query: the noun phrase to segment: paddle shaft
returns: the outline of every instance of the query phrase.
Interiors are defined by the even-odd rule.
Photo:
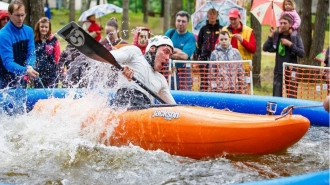
[[[113,56],[103,45],[98,42],[93,38],[84,30],[75,23],[74,22],[70,22],[65,26],[58,31],[57,33],[69,43],[82,53],[88,57],[95,60],[106,63],[109,63],[113,65],[120,70],[123,70],[123,68],[116,60]],[[166,105],[166,102],[144,84],[136,78],[133,75],[132,80],[134,81],[142,88],[145,90],[161,103]]]

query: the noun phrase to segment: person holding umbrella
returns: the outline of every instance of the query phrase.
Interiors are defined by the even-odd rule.
[[[83,22],[82,28],[94,38],[95,40],[100,41],[101,39],[101,33],[102,27],[96,22],[96,18],[95,14],[91,14],[93,15],[88,16],[86,21]]]

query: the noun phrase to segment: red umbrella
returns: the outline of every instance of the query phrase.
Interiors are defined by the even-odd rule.
[[[280,16],[283,10],[282,8],[283,0],[253,0],[253,2],[252,7],[250,11],[259,21],[261,25],[268,25],[276,27],[277,26],[276,23]]]

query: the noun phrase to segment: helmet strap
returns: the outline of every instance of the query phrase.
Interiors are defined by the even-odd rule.
[[[156,56],[157,51],[158,47],[156,47],[155,52],[153,52],[147,51],[144,56],[145,58],[154,70],[155,55]]]

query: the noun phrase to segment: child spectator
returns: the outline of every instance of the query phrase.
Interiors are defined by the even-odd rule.
[[[55,36],[51,34],[51,23],[47,17],[43,17],[36,23],[34,32],[35,42],[35,46],[36,58],[35,69],[39,72],[39,76],[43,84],[42,85],[38,79],[34,83],[34,88],[42,88],[43,86],[48,87],[54,87],[56,82],[57,74],[56,72],[60,54],[60,45],[58,40]]]
[[[236,93],[243,94],[246,88],[245,82],[244,67],[242,63],[233,63],[227,62],[229,63],[216,64],[212,64],[211,73],[212,77],[211,88],[216,90],[218,92]],[[219,43],[216,47],[216,49],[212,52],[210,57],[210,61],[234,61],[243,60],[238,49],[232,47],[229,32],[225,31],[221,31],[219,37]]]
[[[283,11],[280,16],[281,18],[283,14],[286,14],[290,15],[293,21],[292,26],[289,31],[291,40],[291,42],[295,44],[297,43],[297,39],[298,29],[301,23],[301,20],[296,10],[296,6],[294,0],[284,0],[283,3]],[[278,38],[280,33],[282,33],[282,29],[281,31],[279,27],[280,23],[280,20],[277,20],[277,27],[278,25],[277,31],[275,31],[273,39],[273,46],[275,50],[279,39]],[[273,29],[272,27],[271,29]]]
[[[137,27],[134,32],[133,45],[139,47],[143,54],[145,54],[147,45],[148,45],[148,40],[150,37],[150,29],[145,27]]]

